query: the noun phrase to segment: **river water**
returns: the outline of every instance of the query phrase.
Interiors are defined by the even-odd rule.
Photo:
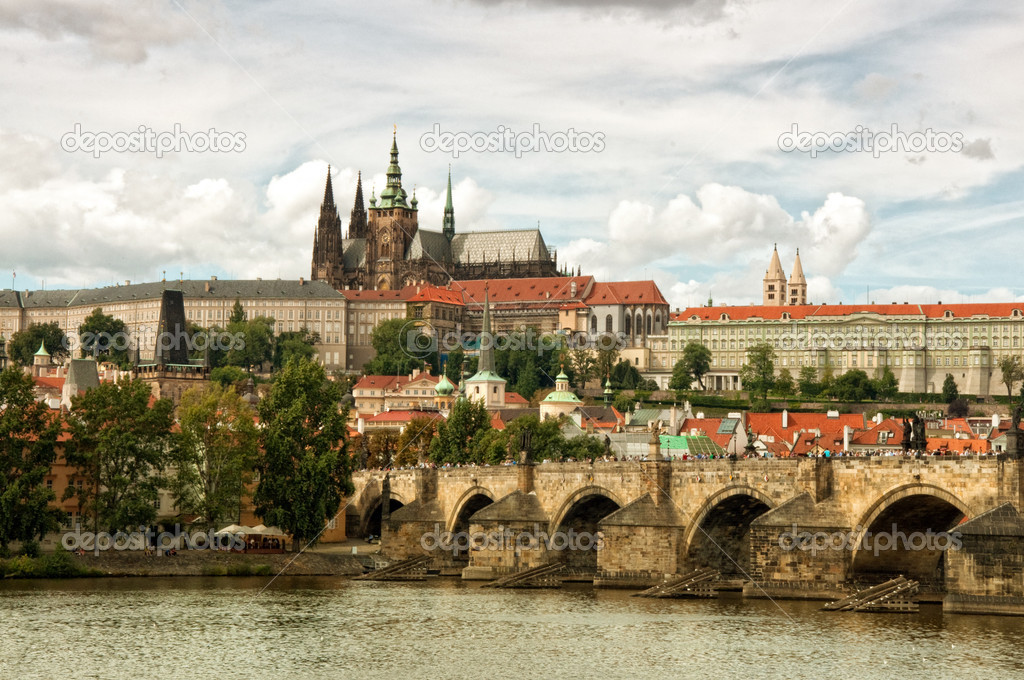
[[[219,577],[0,582],[0,678],[103,678],[116,680],[142,678],[390,678],[704,678],[984,678],[991,680],[1024,676],[1023,620],[1017,618],[943,615],[938,607],[923,607],[920,614],[865,614],[821,612],[819,603],[731,599],[707,600],[654,600],[629,597],[630,593],[578,586],[557,590],[494,590],[448,578],[415,583],[376,583],[317,577],[248,578]]]

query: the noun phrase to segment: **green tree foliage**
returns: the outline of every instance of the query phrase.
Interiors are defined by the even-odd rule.
[[[374,375],[408,375],[414,370],[423,368],[424,363],[437,367],[437,353],[429,350],[432,345],[427,336],[420,336],[419,331],[403,319],[391,319],[380,323],[374,329],[371,335],[371,343],[375,351],[375,357],[364,366],[364,373]],[[429,349],[421,351],[421,346]]]
[[[92,356],[101,361],[111,361],[123,368],[130,366],[131,360],[127,325],[121,320],[105,314],[97,306],[79,327],[78,331],[81,342],[81,353],[83,357]]]
[[[275,369],[280,369],[293,357],[298,357],[309,360],[314,359],[317,355],[315,347],[320,341],[319,333],[311,332],[304,327],[299,331],[282,332],[276,339],[274,343],[273,364]]]
[[[508,459],[511,454],[509,450],[509,437],[506,431],[490,428],[478,434],[472,441],[470,456],[471,461],[480,464],[498,465]]]
[[[465,353],[460,345],[448,353],[444,366],[443,371],[445,375],[452,383],[457,385],[461,382],[462,378],[463,365],[466,360]]]
[[[792,374],[788,368],[783,368],[777,377],[775,383],[775,391],[782,396],[788,397],[794,394],[796,388]]]
[[[595,368],[595,373],[603,385],[605,381],[610,375],[618,360],[619,351],[615,347],[603,348],[600,345],[596,353]]]
[[[430,444],[436,434],[437,428],[436,419],[428,417],[416,417],[411,419],[402,432],[398,439],[397,446],[397,452],[394,458],[393,464],[398,467],[413,465],[426,461],[428,457]]]
[[[896,395],[898,391],[898,381],[894,374],[889,366],[884,366],[876,382],[876,393],[878,398],[887,401],[893,399]]]
[[[651,396],[650,393],[660,389],[656,380],[648,378],[642,378],[638,383],[636,389],[639,391],[643,391],[648,393],[645,400]]]
[[[430,444],[429,459],[438,464],[451,463],[461,463],[470,461],[473,440],[490,429],[490,417],[482,402],[476,402],[461,398],[455,401],[447,419],[438,423],[436,437]]]
[[[231,387],[236,386],[240,383],[247,380],[250,376],[244,370],[236,366],[222,366],[214,368],[210,371],[210,380],[224,387]]]
[[[585,383],[596,375],[596,358],[591,350],[585,347],[583,348],[574,348],[569,351],[569,365],[571,368],[574,376],[573,385],[579,388],[585,387]]]
[[[1018,355],[1002,356],[997,362],[1001,375],[1001,381],[1008,390],[1008,395],[1012,400],[1014,384],[1024,379],[1024,364]]]
[[[759,396],[761,400],[765,400],[769,391],[773,388],[775,383],[774,368],[774,350],[771,345],[765,342],[761,342],[748,348],[746,360],[740,371],[740,378],[743,385],[753,395]]]
[[[692,384],[693,379],[684,360],[681,359],[675,362],[669,384],[669,388],[673,390],[688,390]]]
[[[230,315],[228,321],[229,324],[242,324],[246,319],[244,309],[239,299],[236,298]]]
[[[632,412],[635,407],[635,397],[620,393],[615,397],[612,406],[621,413]]]
[[[614,367],[611,372],[611,381],[614,389],[636,389],[642,378],[637,368],[627,360],[620,360]]]
[[[95,528],[113,531],[137,529],[139,525],[150,525],[156,517],[155,505],[173,441],[171,429],[173,423],[171,402],[166,399],[156,400],[150,407],[151,389],[144,381],[123,378],[116,383],[106,382],[73,398],[68,423],[71,435],[66,451],[67,463],[77,469],[65,494],[65,499],[75,497],[84,513],[93,517]],[[81,488],[75,485],[80,478]]]
[[[535,330],[529,329],[524,332],[516,332],[501,338],[494,353],[496,373],[507,380],[507,389],[518,393],[529,400],[538,389],[552,387],[555,377],[561,369],[560,365],[564,362],[562,351],[564,343],[561,337],[549,335],[541,337]],[[565,369],[571,378],[572,366],[565,360]]]
[[[541,421],[538,416],[530,414],[518,417],[508,423],[505,430],[508,439],[510,454],[518,460],[522,432],[528,429],[531,433],[530,452],[531,460],[538,461],[546,459],[556,460],[561,458],[564,454],[565,438],[561,431],[561,422],[557,419],[549,418]]]
[[[863,370],[851,369],[841,375],[833,381],[831,392],[834,397],[842,401],[864,401],[873,400],[876,395],[876,385]]]
[[[817,379],[817,372],[814,366],[803,366],[800,370],[797,384],[801,395],[810,398],[817,397],[823,388]]]
[[[822,373],[822,377],[820,381],[820,395],[826,397],[831,397],[834,380],[834,371],[830,361],[826,360],[826,364]]]
[[[177,446],[172,449],[174,472],[169,481],[169,488],[174,493],[179,510],[183,513],[201,516],[206,527],[214,528],[224,520],[237,516],[243,494],[250,479],[257,452],[258,431],[254,423],[255,411],[231,388],[215,382],[206,387],[193,387],[183,394],[177,411],[179,430],[176,434]]]
[[[959,397],[949,402],[947,409],[947,416],[951,418],[966,418],[969,412],[969,405],[967,400],[961,397]]]
[[[367,467],[374,469],[388,469],[394,464],[394,459],[399,450],[398,443],[398,434],[390,430],[379,430],[366,434],[369,453]]]
[[[10,541],[26,542],[42,538],[46,533],[57,530],[65,514],[49,507],[49,503],[55,499],[54,492],[45,486],[45,479],[56,459],[56,443],[62,429],[62,422],[43,403],[34,398],[32,378],[13,365],[0,373],[0,461],[0,546],[5,552]]]
[[[942,400],[948,404],[960,397],[959,394],[956,382],[952,374],[946,373],[942,389]]]
[[[691,377],[690,382],[676,389],[687,389],[693,381],[697,382],[701,389],[705,389],[703,378],[710,371],[711,363],[711,351],[701,343],[694,341],[689,341],[684,347],[681,361],[684,365],[683,371]]]
[[[256,464],[259,480],[253,499],[256,511],[266,524],[278,526],[293,536],[297,542],[315,541],[328,521],[337,515],[342,496],[352,492],[351,463],[347,448],[347,412],[339,410],[340,392],[336,383],[327,380],[323,367],[311,361],[295,358],[286,364],[278,374],[268,396],[259,403],[258,410],[262,427],[260,434],[260,451]]]
[[[225,358],[226,365],[237,366],[249,370],[253,368],[261,370],[265,362],[272,362],[274,355],[274,319],[261,316],[248,321],[240,322],[232,322],[228,324],[228,333],[234,337],[234,341]]]
[[[34,355],[42,342],[54,361],[61,364],[69,355],[68,349],[69,344],[65,334],[56,321],[42,324],[32,323],[26,328],[13,334],[7,346],[7,351],[9,358],[22,366],[28,366],[32,365]]]

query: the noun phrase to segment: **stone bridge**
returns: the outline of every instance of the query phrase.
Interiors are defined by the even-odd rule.
[[[901,574],[922,582],[923,591],[943,600],[948,610],[1024,613],[1024,520],[1018,515],[1024,492],[1022,461],[1012,456],[865,457],[663,461],[655,451],[646,462],[558,463],[356,472],[356,494],[345,511],[348,535],[381,534],[383,551],[398,559],[435,551],[443,568],[469,579],[487,579],[561,559],[601,587],[642,587],[699,567],[714,566],[726,578],[744,582],[746,595],[834,598],[858,584],[876,583]]]

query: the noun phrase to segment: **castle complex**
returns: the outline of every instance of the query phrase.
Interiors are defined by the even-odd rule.
[[[410,198],[402,185],[402,174],[398,160],[397,140],[393,138],[385,187],[378,198],[372,191],[368,211],[364,205],[360,172],[346,238],[342,237],[341,219],[334,199],[329,167],[324,196],[315,232],[310,280],[327,282],[336,289],[392,290],[423,283],[445,285],[453,280],[468,280],[557,276],[557,254],[548,248],[539,229],[488,231],[456,233],[450,170],[441,232],[421,229],[418,220],[418,202],[414,193]]]

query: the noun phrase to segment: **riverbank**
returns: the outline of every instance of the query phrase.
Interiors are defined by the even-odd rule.
[[[0,576],[7,578],[46,578],[206,576],[271,576],[283,572],[290,575],[309,576],[352,576],[364,573],[362,565],[355,555],[310,550],[297,555],[293,553],[250,555],[220,551],[182,551],[173,556],[147,555],[140,551],[111,551],[96,554],[74,555],[67,553],[45,554],[38,558],[18,557],[0,561]]]

